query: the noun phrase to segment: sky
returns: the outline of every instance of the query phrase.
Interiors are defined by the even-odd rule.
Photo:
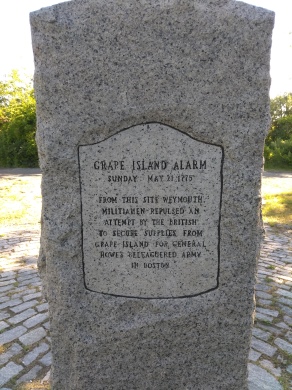
[[[33,59],[29,21],[29,12],[64,1],[52,0],[0,0],[0,25],[1,47],[0,74],[0,80],[4,78],[13,69],[18,69],[23,73],[33,75]],[[271,58],[271,73],[272,81],[270,94],[272,98],[287,92],[292,92],[292,25],[291,21],[292,11],[292,0],[245,0],[245,2],[251,4],[275,11],[276,15]]]

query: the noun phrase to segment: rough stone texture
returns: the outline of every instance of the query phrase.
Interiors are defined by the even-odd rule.
[[[247,390],[247,361],[251,331],[256,262],[262,230],[260,218],[260,186],[263,142],[269,126],[269,60],[274,13],[244,3],[226,0],[120,1],[75,1],[57,5],[31,14],[32,33],[36,67],[35,80],[38,122],[37,138],[43,178],[42,246],[39,265],[50,306],[53,363],[52,378],[53,389],[162,389]],[[78,159],[78,146],[96,144],[127,128],[146,123],[161,123],[178,130],[199,141],[220,146],[224,151],[220,238],[219,288],[196,297],[176,299],[143,299],[119,297],[89,291],[85,288],[82,258],[82,236],[80,182]],[[129,143],[129,154],[133,153]]]
[[[258,351],[259,351],[267,355],[268,356],[273,356],[276,351],[276,348],[263,341],[259,340],[254,337],[253,338],[251,344],[252,347]]]
[[[22,349],[20,345],[16,343],[15,344],[11,344],[13,345],[7,350],[3,353],[1,354],[0,359],[0,363],[1,365],[5,364],[8,360],[19,353]]]
[[[7,382],[9,380],[18,374],[20,373],[23,368],[22,366],[18,365],[13,362],[9,362],[6,366],[0,369],[0,386],[1,386]]]
[[[16,339],[25,333],[27,329],[25,327],[21,326],[18,326],[16,327],[4,332],[5,333],[0,334],[0,344],[4,344],[9,343],[14,340]]]
[[[34,309],[30,308],[13,317],[7,320],[12,324],[14,324],[14,325],[27,319],[27,318],[31,318],[36,313]]]
[[[41,327],[39,328],[37,328],[23,335],[24,336],[19,337],[20,342],[26,346],[31,345],[37,342],[46,336],[46,331]]]
[[[279,338],[275,339],[275,344],[281,348],[281,349],[285,351],[289,354],[292,354],[292,344],[291,344],[286,341]]]
[[[262,368],[251,363],[247,366],[249,366],[249,390],[283,390],[282,386],[277,381],[273,376]]]
[[[23,382],[27,382],[30,381],[35,378],[37,374],[42,368],[41,366],[37,365],[36,365],[26,374],[19,378],[16,382],[18,384]]]
[[[35,348],[30,352],[26,355],[22,361],[22,363],[26,366],[30,364],[41,354],[42,354],[48,350],[49,348],[48,344],[44,343],[41,343],[40,345]]]

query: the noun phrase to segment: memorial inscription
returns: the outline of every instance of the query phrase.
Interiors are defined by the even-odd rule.
[[[79,157],[82,211],[83,247],[83,259],[85,283],[87,289],[98,292],[114,295],[144,298],[167,298],[193,296],[218,288],[219,266],[220,206],[221,202],[223,152],[221,147],[197,141],[189,136],[168,126],[157,123],[150,123],[131,127],[97,144],[79,146]]]

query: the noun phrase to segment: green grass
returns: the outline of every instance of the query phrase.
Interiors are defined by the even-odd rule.
[[[292,192],[290,193],[268,194],[265,195],[265,203],[263,206],[263,217],[264,221],[272,226],[280,224],[287,225],[292,224]]]
[[[270,282],[272,282],[275,281],[271,278],[269,277],[267,277],[266,276],[265,281],[269,283]]]
[[[28,224],[37,224],[40,219],[41,200],[40,185],[40,175],[32,175],[24,177],[12,176],[5,176],[0,179],[0,226],[6,226]]]
[[[271,226],[280,227],[292,227],[292,180],[287,178],[267,177],[263,177],[263,183],[262,187],[263,205],[262,210],[264,222]]]
[[[275,270],[276,267],[274,265],[270,265],[266,268],[273,270]]]

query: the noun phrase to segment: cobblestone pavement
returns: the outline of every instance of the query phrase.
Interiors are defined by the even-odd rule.
[[[44,389],[49,377],[51,360],[48,312],[48,306],[42,297],[41,284],[37,271],[36,262],[39,245],[39,233],[38,229],[28,231],[21,227],[14,230],[0,230],[0,267],[0,389],[5,390],[22,389]],[[265,241],[263,245],[258,271],[258,283],[256,287],[256,295],[257,305],[255,323],[249,359],[249,390],[287,390],[292,388],[292,245],[292,237],[284,234],[278,234],[270,228],[267,228]],[[34,387],[31,382],[38,379],[39,387]]]

